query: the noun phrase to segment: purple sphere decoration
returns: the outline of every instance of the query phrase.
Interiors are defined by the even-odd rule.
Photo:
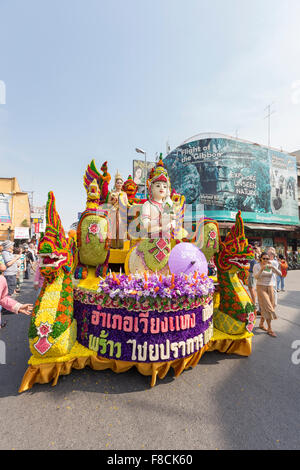
[[[188,274],[193,273],[196,271],[200,274],[208,275],[208,264],[205,256],[199,248],[191,243],[183,242],[176,245],[172,250],[169,256],[168,262],[171,273],[178,274]]]

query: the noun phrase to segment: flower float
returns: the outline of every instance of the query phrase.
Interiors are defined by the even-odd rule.
[[[88,366],[96,370],[111,369],[116,372],[124,372],[134,366],[141,374],[152,376],[151,386],[155,385],[157,376],[163,378],[172,366],[176,377],[190,367],[196,366],[204,352],[215,350],[247,356],[251,353],[251,339],[255,317],[254,308],[243,286],[240,275],[247,272],[247,264],[253,255],[245,238],[241,213],[237,214],[236,223],[222,243],[217,222],[206,218],[199,221],[193,238],[176,238],[184,211],[184,198],[172,193],[167,173],[161,161],[152,172],[148,182],[149,198],[140,208],[142,226],[153,235],[143,241],[132,238],[135,242],[123,259],[126,274],[113,272],[113,264],[109,265],[111,247],[110,213],[103,205],[109,196],[108,185],[111,176],[107,173],[107,161],[101,168],[102,176],[92,160],[85,173],[84,184],[87,194],[86,210],[82,213],[77,230],[77,236],[65,236],[54,202],[54,195],[50,192],[47,208],[47,229],[38,246],[45,282],[33,311],[29,332],[29,343],[32,354],[19,391],[29,390],[34,383],[57,382],[59,376],[70,373],[72,368],[81,369]],[[207,262],[214,260],[218,271],[215,283],[207,275]],[[120,215],[127,208],[120,196]]]
[[[132,362],[149,363],[182,359],[200,351],[207,345],[213,334],[212,316],[213,312],[212,304],[214,289],[212,280],[202,273],[195,272],[190,274],[168,275],[148,272],[127,275],[110,272],[105,279],[100,280],[97,292],[79,288],[74,289],[74,313],[78,326],[78,332],[77,339],[80,344],[95,351],[100,357]]]

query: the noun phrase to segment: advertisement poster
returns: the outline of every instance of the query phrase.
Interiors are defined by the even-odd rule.
[[[30,238],[29,233],[29,228],[27,227],[15,227],[14,234],[14,239],[28,239]]]
[[[146,165],[144,160],[133,160],[133,179],[135,183],[139,186],[138,192],[143,194],[144,198],[145,179],[147,180],[149,176],[151,169],[155,166],[155,162],[148,162],[147,160]]]
[[[0,223],[11,223],[11,218],[9,208],[9,203],[11,196],[7,194],[1,193],[0,194]]]
[[[164,164],[168,170],[173,188],[178,192],[185,195],[187,204],[197,203],[204,205],[205,216],[222,220],[234,220],[237,211],[241,209],[244,221],[261,223],[266,222],[280,224],[299,224],[298,210],[297,175],[296,158],[288,154],[255,144],[223,137],[210,137],[192,141],[179,146],[164,159]]]

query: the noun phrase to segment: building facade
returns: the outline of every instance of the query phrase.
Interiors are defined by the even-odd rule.
[[[31,216],[29,198],[27,193],[21,190],[16,177],[10,178],[0,178],[0,240],[2,241],[8,239],[13,240],[17,239],[22,240],[28,240],[30,236]]]
[[[205,216],[218,220],[222,237],[226,234],[235,219],[236,211],[241,210],[245,225],[246,234],[251,243],[257,242],[263,247],[274,246],[280,251],[286,254],[290,250],[300,252],[299,221],[299,209],[296,156],[270,147],[266,147],[255,143],[220,134],[212,133],[197,135],[188,139],[166,156],[164,163],[168,171],[172,185],[176,191],[185,195],[187,204],[203,206]]]

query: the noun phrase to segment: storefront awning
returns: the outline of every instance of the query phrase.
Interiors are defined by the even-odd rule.
[[[270,224],[269,225],[263,224],[250,223],[244,222],[244,226],[249,229],[254,230],[260,230],[281,231],[300,231],[300,225],[296,226],[292,225],[288,225]],[[229,229],[234,226],[235,222],[233,221],[218,221],[219,228],[222,229]]]
[[[234,226],[235,224],[235,222],[234,221],[230,222],[222,222],[220,221],[218,222],[219,228],[223,229],[224,228],[230,228]]]
[[[272,224],[268,225],[258,224],[244,223],[245,227],[246,227],[253,230],[257,229],[258,230],[262,230],[281,231],[295,231],[300,228],[299,226],[285,225],[278,225]]]

